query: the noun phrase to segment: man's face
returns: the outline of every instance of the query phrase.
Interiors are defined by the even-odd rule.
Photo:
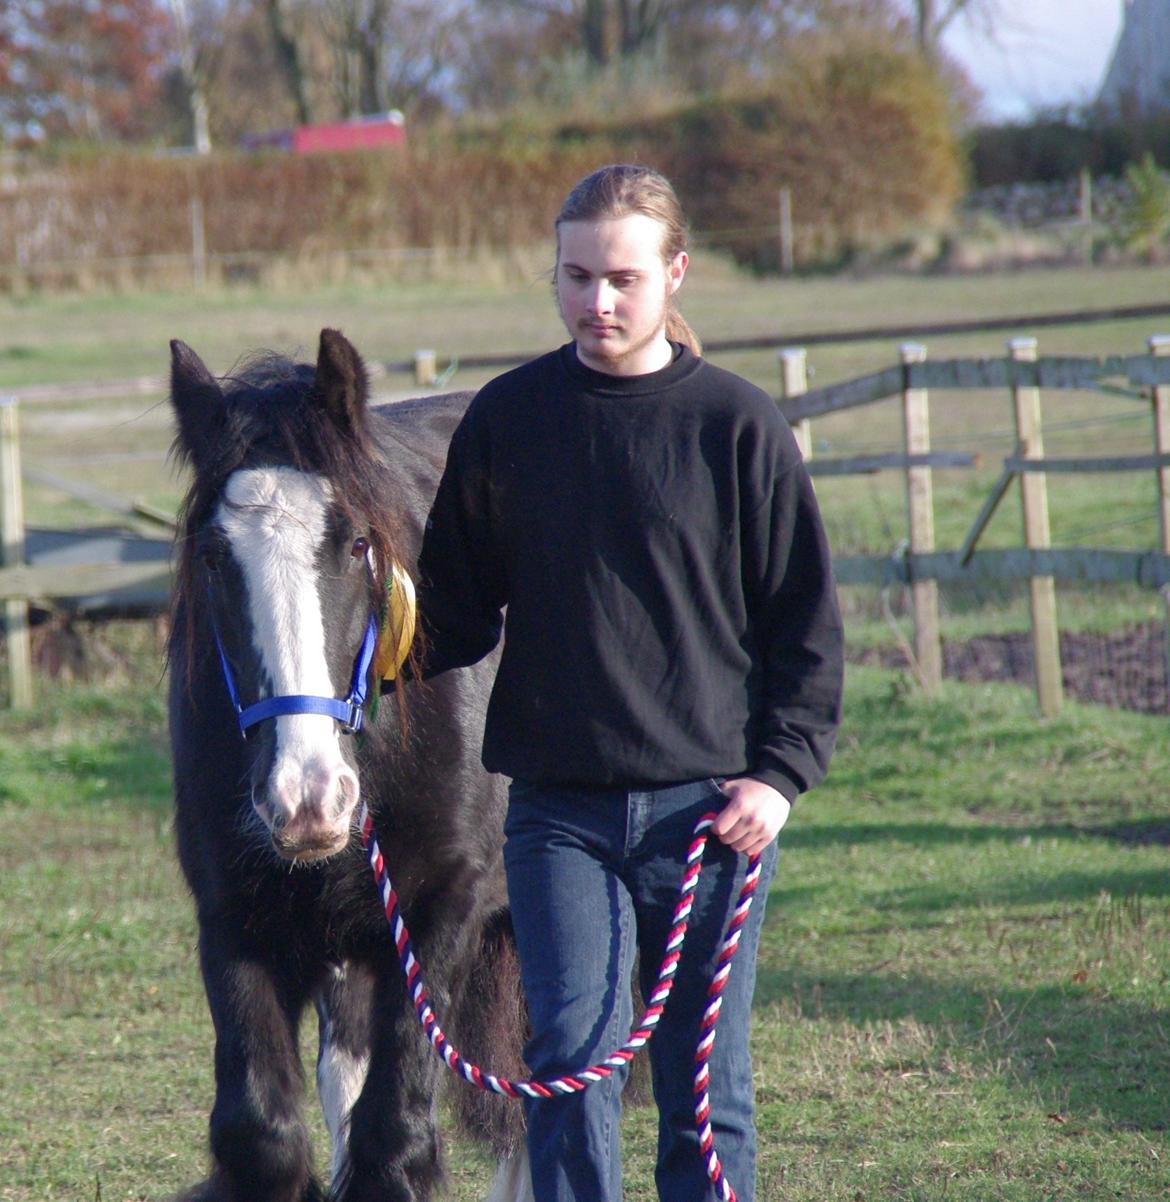
[[[664,334],[669,300],[681,283],[689,260],[683,251],[668,263],[662,257],[663,229],[659,222],[640,213],[622,217],[560,224],[556,277],[558,308],[570,335],[576,340],[578,358],[587,366],[610,375],[633,376],[659,370],[670,361],[671,351]]]

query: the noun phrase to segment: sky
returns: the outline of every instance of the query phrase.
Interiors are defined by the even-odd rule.
[[[978,24],[959,18],[943,39],[949,51],[966,69],[984,96],[982,116],[991,121],[1023,119],[1043,108],[1090,103],[1097,94],[1121,29],[1123,0],[997,0],[997,17],[991,37]]]

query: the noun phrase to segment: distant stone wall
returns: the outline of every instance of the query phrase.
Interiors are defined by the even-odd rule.
[[[994,186],[976,190],[968,194],[961,206],[964,212],[989,214],[1004,224],[1016,228],[1035,229],[1056,224],[1081,221],[1081,185],[1078,179],[1048,183],[1020,183]],[[1092,220],[1108,225],[1114,224],[1129,198],[1129,186],[1124,180],[1106,177],[1093,181],[1091,191]]]

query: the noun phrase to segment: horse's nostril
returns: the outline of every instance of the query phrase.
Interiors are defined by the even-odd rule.
[[[336,785],[335,802],[335,810],[338,816],[353,808],[356,804],[360,795],[360,788],[356,776],[346,770],[338,774]]]
[[[270,829],[277,829],[284,824],[284,817],[277,814],[270,798],[253,788],[251,792],[251,802],[254,810]]]

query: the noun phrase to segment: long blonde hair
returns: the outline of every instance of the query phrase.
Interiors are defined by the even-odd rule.
[[[670,264],[678,254],[688,249],[688,227],[681,205],[671,184],[664,176],[650,168],[634,164],[610,164],[595,171],[580,181],[568,194],[556,219],[556,229],[566,222],[599,220],[641,214],[657,222],[663,231],[661,252],[665,263]],[[701,354],[701,341],[681,315],[672,295],[667,310],[666,337],[672,341],[686,345],[697,355]]]

